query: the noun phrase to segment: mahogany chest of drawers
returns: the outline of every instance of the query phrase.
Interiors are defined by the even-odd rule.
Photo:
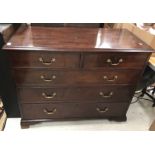
[[[10,63],[12,75],[16,84],[18,99],[18,103],[20,107],[21,117],[21,127],[27,127],[32,124],[44,121],[65,120],[87,119],[106,118],[111,120],[122,121],[126,121],[126,114],[135,90],[138,80],[141,76],[147,63],[148,58],[153,51],[151,48],[127,30],[110,30],[94,28],[55,28],[33,27],[21,27],[2,49],[7,52]]]

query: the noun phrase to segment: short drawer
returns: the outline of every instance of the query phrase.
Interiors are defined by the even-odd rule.
[[[112,52],[114,53],[110,53],[106,52],[108,53],[92,53],[84,54],[84,68],[117,68],[130,68],[128,69],[139,68],[139,69],[143,68],[147,59],[150,54],[146,53],[136,53],[132,52],[128,53],[118,53]]]
[[[79,66],[79,57],[80,57],[78,53],[72,54],[74,53],[65,53],[47,52],[40,52],[36,51],[30,52],[26,52],[22,51],[24,52],[9,52],[8,54],[11,64],[12,67],[15,68],[78,68]]]
[[[54,105],[48,104],[22,104],[22,118],[25,119],[54,119],[77,118],[103,118],[109,116],[121,116],[125,115],[128,108],[128,103],[103,103],[89,104],[81,103],[79,104],[64,104],[66,105],[58,104]]]
[[[134,87],[132,86],[116,86],[118,85],[110,86],[106,85],[102,87],[85,87],[65,88],[62,87],[58,88],[18,88],[19,100],[23,103],[47,103],[47,102],[51,104],[56,103],[67,101],[65,102],[69,103],[82,101],[90,103],[95,102],[127,102],[131,99],[134,92]]]
[[[16,81],[17,85],[24,86],[24,85],[39,86],[59,86],[66,85],[64,86],[75,85],[81,85],[100,84],[130,84],[134,85],[137,81],[140,76],[141,71],[139,70],[112,70],[92,71],[59,71],[44,69],[45,70],[36,69],[30,70],[18,69],[14,69],[13,72],[14,77]]]

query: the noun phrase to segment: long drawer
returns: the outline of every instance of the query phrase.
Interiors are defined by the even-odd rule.
[[[134,53],[136,52],[129,53],[125,53],[119,52],[121,53],[110,52],[112,53],[94,53],[84,54],[84,68],[92,68],[90,69],[97,68],[129,68],[127,69],[137,68],[142,69],[144,66],[147,59],[150,54],[146,53]]]
[[[45,86],[51,86],[58,85],[56,86],[67,85],[77,85],[102,84],[130,84],[134,85],[137,81],[137,80],[140,75],[141,71],[139,70],[109,70],[111,69],[107,70],[97,71],[98,70],[92,71],[84,71],[86,70],[80,71],[59,71],[47,69],[42,70],[40,69],[35,69],[31,70],[27,69],[14,69],[12,71],[17,84],[22,86],[27,85],[36,86],[34,85]]]
[[[15,52],[9,53],[9,57],[11,64],[12,67],[15,68],[78,68],[79,66],[80,58],[80,54],[76,53],[63,53],[51,52],[53,53],[43,51],[41,52],[36,51],[31,52],[23,51],[21,52]]]
[[[90,105],[83,103],[78,104],[64,104],[66,105],[61,104],[57,104],[53,105],[49,104],[22,104],[22,118],[25,119],[52,119],[56,118],[60,119],[67,118],[95,118],[111,116],[122,116],[126,113],[128,106],[126,103],[99,103],[89,104]]]
[[[25,88],[18,88],[19,100],[23,103],[47,103],[47,102],[51,104],[65,101],[69,103],[70,102],[76,102],[83,101],[91,103],[92,102],[127,102],[132,99],[131,98],[133,94],[134,88],[133,86],[121,86],[113,85],[113,86],[93,87],[83,87],[67,88],[63,87],[59,88]]]

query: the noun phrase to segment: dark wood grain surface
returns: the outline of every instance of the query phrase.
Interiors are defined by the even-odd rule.
[[[70,53],[66,53],[64,54],[63,52],[59,53],[55,52],[36,52],[32,51],[28,52],[25,51],[21,52],[10,52],[8,58],[9,56],[9,59],[13,68],[57,68],[55,69],[63,68],[67,68],[71,69],[75,68],[79,68],[80,63],[80,53],[73,53],[75,54]]]
[[[150,53],[137,53],[139,52],[131,53],[125,53],[117,52],[119,53],[112,52],[108,52],[110,53],[85,53],[84,56],[84,63],[83,65],[85,69],[105,69],[103,68],[110,69],[127,69],[125,68],[132,69],[140,69],[144,68],[145,64],[145,63],[150,55]]]
[[[24,104],[22,105],[23,109],[22,111],[23,113],[24,119],[38,119],[57,118],[61,119],[72,118],[87,118],[87,117],[91,118],[95,117],[99,117],[103,118],[111,116],[120,116],[125,115],[126,111],[127,111],[128,105],[125,103],[118,103],[114,102],[116,103],[98,103],[90,104],[82,103],[76,104],[78,103],[68,104],[64,104],[66,105],[60,104]],[[48,114],[43,110],[45,110],[50,113]],[[53,111],[53,115],[52,113]],[[101,111],[103,112],[100,112]]]
[[[10,61],[12,74],[17,87],[18,101],[22,118],[21,125],[27,125],[42,121],[77,118],[110,118],[112,117],[120,121],[126,121],[126,113],[132,99],[138,81],[144,70],[150,55],[153,51],[150,47],[140,40],[127,30],[111,30],[95,28],[63,28],[37,27],[33,27],[21,27],[3,48],[3,49],[8,55],[8,60]]]
[[[20,102],[28,104],[31,103],[51,103],[49,104],[57,103],[61,102],[66,101],[70,103],[75,102],[80,102],[82,101],[90,103],[99,102],[126,102],[130,101],[131,97],[132,97],[133,93],[134,86],[127,86],[109,85],[103,85],[105,86],[101,86],[77,87],[65,87],[45,88],[39,88],[35,87],[29,88],[30,87],[18,88],[18,90],[19,98]]]
[[[132,53],[124,53],[120,52],[116,53],[115,52],[103,53],[95,52],[97,53],[91,52],[87,53],[81,52],[74,53],[62,52],[56,53],[58,52],[42,51],[37,52],[31,51],[25,51],[19,52],[15,51],[11,52],[10,50],[9,57],[9,61],[10,61],[13,68],[50,68],[57,69],[61,68],[68,69],[66,68],[73,69],[82,67],[85,69],[93,69],[110,68],[117,69],[119,68],[124,69],[122,68],[137,69],[137,68],[142,69],[144,66],[146,61],[150,55],[150,53],[140,53],[136,52]],[[118,61],[123,60],[120,62]],[[110,62],[107,61],[110,60]]]
[[[141,71],[139,70],[127,70],[129,69],[123,70],[119,70],[114,69],[108,70],[102,70],[87,71],[83,70],[77,71],[75,70],[69,71],[42,69],[13,69],[12,72],[17,85],[26,86],[34,86],[36,85],[49,87],[54,86],[68,86],[77,85],[75,86],[82,85],[91,85],[96,84],[100,85],[107,84],[136,84],[137,81],[139,76],[141,75]],[[43,76],[43,78],[40,77]]]
[[[143,51],[153,51],[152,48],[147,45],[142,41],[136,37],[130,32],[127,30],[114,30],[116,29],[109,30],[101,28],[58,28],[32,27],[22,26],[16,33],[3,48],[4,49],[10,50],[14,49],[19,50],[43,50],[58,51],[77,51],[81,50],[90,51],[102,51],[104,50],[109,51],[109,50],[117,52],[117,50],[125,51],[128,50],[134,51],[134,50],[142,52]]]

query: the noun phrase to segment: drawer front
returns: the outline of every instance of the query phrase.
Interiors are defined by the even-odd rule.
[[[92,102],[127,102],[130,100],[131,100],[134,90],[133,86],[104,86],[102,87],[86,87],[64,88],[18,88],[18,92],[20,101],[23,103],[48,103],[46,102],[53,104],[53,103],[66,101],[67,103],[72,102],[84,101],[87,102],[91,103]]]
[[[58,104],[54,105],[48,104],[23,104],[22,107],[22,118],[25,119],[54,119],[75,118],[103,118],[109,116],[121,116],[125,114],[127,110],[128,106],[128,104],[126,103],[105,103],[87,104],[83,103],[77,104],[73,103],[75,104],[64,104],[66,105]]]
[[[13,74],[16,81],[17,85],[24,86],[24,85],[39,86],[51,86],[74,85],[78,85],[101,84],[132,84],[132,85],[136,83],[138,78],[139,78],[141,71],[137,70],[112,70],[92,71],[58,71],[43,69],[45,70],[29,70],[15,69],[14,71],[13,69]]]
[[[100,53],[102,54],[84,54],[84,68],[132,68],[137,68],[142,69],[144,66],[147,59],[150,54],[146,53],[102,53],[104,54]]]
[[[58,53],[43,52],[39,52],[33,51],[35,52],[15,52],[9,53],[9,57],[11,64],[12,67],[15,68],[50,68],[78,68],[79,66],[79,58],[80,58],[79,54],[65,53],[66,54],[62,53],[56,54]]]
[[[102,84],[132,84],[132,85],[136,83],[138,78],[140,75],[140,71],[138,70],[113,70],[93,71],[64,71],[44,70],[24,70],[16,69],[18,70],[13,70],[13,73],[17,84],[22,86],[23,85],[42,86],[57,86],[79,85]]]

